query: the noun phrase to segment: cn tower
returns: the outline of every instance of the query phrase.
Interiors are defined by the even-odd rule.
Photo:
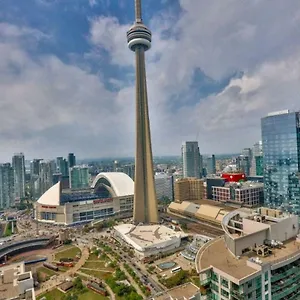
[[[151,48],[151,31],[142,23],[141,0],[135,0],[135,22],[134,24],[127,33],[128,48],[134,52],[135,52],[136,66],[136,143],[135,166],[134,202],[133,222],[137,224],[140,223],[149,224],[158,223],[159,220],[156,194],[154,182],[153,165],[151,140],[149,116],[148,106],[147,89],[145,63],[145,52]]]

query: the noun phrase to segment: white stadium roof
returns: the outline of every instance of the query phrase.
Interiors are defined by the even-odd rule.
[[[60,182],[58,182],[49,189],[41,196],[37,202],[40,204],[45,205],[51,205],[56,206],[60,205]]]
[[[92,188],[93,188],[97,185],[98,181],[102,178],[106,179],[110,184],[117,197],[131,195],[135,194],[134,193],[134,182],[127,174],[120,172],[102,172],[104,173],[99,173],[94,180],[92,184]]]

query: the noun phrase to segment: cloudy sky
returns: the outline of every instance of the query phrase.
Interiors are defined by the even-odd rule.
[[[182,141],[198,139],[201,153],[222,153],[237,152],[244,147],[250,147],[260,139],[260,118],[269,112],[288,108],[292,110],[300,109],[300,0],[253,0],[249,1],[233,0],[143,0],[144,21],[153,32],[152,50],[147,53],[147,69],[153,149],[154,155],[179,154]],[[126,47],[126,31],[134,20],[134,0],[0,0],[0,161],[9,161],[12,153],[23,151],[28,159],[35,157],[49,158],[74,152],[79,158],[123,156],[134,156],[134,55]]]

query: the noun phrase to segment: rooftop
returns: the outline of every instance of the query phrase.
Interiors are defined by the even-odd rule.
[[[154,300],[170,300],[168,299],[177,300],[189,299],[191,298],[200,292],[200,290],[197,286],[190,282],[179,286],[167,291],[160,295],[156,296],[153,297]]]
[[[10,265],[0,267],[0,280],[0,299],[2,300],[6,299],[5,300],[18,297],[20,296],[20,291],[18,283],[18,280],[26,280],[32,278],[30,272],[24,273],[25,269],[24,262],[19,262],[21,263],[17,263]],[[23,299],[23,296],[22,298],[19,299]],[[24,298],[25,300],[25,295]],[[30,299],[32,298],[27,298]]]
[[[145,248],[149,247],[154,246],[161,243],[170,241],[174,238],[179,238],[185,235],[181,232],[177,232],[163,225],[141,225],[137,226],[130,224],[124,224],[113,227],[125,238],[126,238],[128,243],[133,244],[141,248]]]
[[[247,181],[243,182],[226,182],[224,188],[233,187],[237,189],[244,189],[259,188],[263,188],[264,184],[259,182]],[[221,187],[215,187],[218,188],[223,188]]]
[[[257,272],[257,270],[247,265],[247,261],[251,258],[256,258],[257,256],[254,252],[250,251],[246,253],[238,258],[233,256],[229,251],[226,246],[225,242],[224,237],[220,237],[208,243],[203,247],[200,250],[197,256],[197,261],[196,261],[199,271],[203,270],[212,266],[226,273],[239,280],[240,280]],[[273,264],[276,263],[300,253],[300,243],[297,242],[295,238],[294,238],[283,243],[283,247],[279,249],[280,248],[272,248],[272,254],[268,256],[264,257],[259,257],[259,259],[263,264],[272,262]]]

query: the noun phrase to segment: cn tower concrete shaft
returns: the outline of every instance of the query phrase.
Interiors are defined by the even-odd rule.
[[[159,220],[156,194],[154,181],[153,164],[151,140],[148,105],[145,60],[145,53],[151,46],[151,31],[142,23],[141,8],[141,4],[140,0],[136,0],[135,4],[136,22],[127,33],[128,45],[131,50],[135,52],[136,62],[136,143],[135,166],[135,179],[134,202],[134,206],[133,219],[135,223],[142,223],[146,224],[153,223],[158,223]]]

